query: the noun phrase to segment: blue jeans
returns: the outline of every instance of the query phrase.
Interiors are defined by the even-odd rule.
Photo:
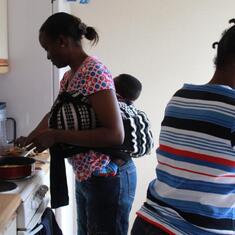
[[[76,182],[77,216],[78,234],[76,235],[128,235],[129,215],[134,198],[136,187],[136,168],[132,160],[130,160],[119,168],[117,175],[111,177],[93,176],[88,180],[81,182]]]

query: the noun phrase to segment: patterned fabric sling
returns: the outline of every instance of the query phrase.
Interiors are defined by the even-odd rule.
[[[153,146],[153,139],[149,121],[145,113],[136,109],[133,105],[128,105],[119,101],[119,103],[121,114],[123,120],[125,135],[124,143],[122,145],[111,148],[91,148],[95,151],[106,154],[111,158],[120,158],[126,161],[132,157],[140,157],[146,154],[149,154]],[[91,106],[87,103],[85,97],[82,96],[75,93],[61,92],[58,96],[51,110],[49,118],[49,128],[60,129],[66,129],[79,130],[92,129],[100,126],[100,125]],[[51,208],[57,208],[63,206],[68,205],[69,201],[64,158],[73,156],[73,155],[90,150],[90,148],[60,143],[61,144],[56,144],[50,148],[51,161],[50,166],[50,176]]]
[[[126,152],[126,153],[130,154],[131,157],[136,158],[141,157],[145,155],[150,154],[152,149],[154,145],[150,122],[145,112],[141,111],[137,109],[132,105],[127,105],[127,104],[123,102],[119,102],[119,105],[123,122],[124,125],[125,135],[124,143],[120,146],[120,151]]]
[[[130,156],[134,158],[137,158],[145,155],[150,154],[154,144],[153,137],[149,120],[144,112],[137,109],[132,105],[128,105],[123,102],[118,102],[123,122],[125,134],[124,144],[110,148],[92,148],[96,151],[111,155],[111,158],[115,153],[115,157],[118,153],[122,156]],[[57,129],[66,129],[79,130],[92,129],[100,126],[94,111],[90,105],[86,102],[85,97],[75,94],[77,93],[71,94],[66,92],[62,92],[58,97],[53,107],[52,108],[51,115],[49,119],[49,127]],[[63,149],[69,156],[89,150],[88,148],[84,147],[77,146],[65,144],[60,144]]]

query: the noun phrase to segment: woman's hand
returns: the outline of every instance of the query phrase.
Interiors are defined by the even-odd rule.
[[[33,139],[29,141],[28,139],[26,142],[27,146],[27,150],[31,150],[31,149],[35,148],[35,152],[42,152],[47,149],[54,145],[56,142],[56,130],[52,129],[48,129],[38,132],[38,133]]]
[[[27,137],[23,136],[21,136],[15,140],[14,145],[21,148],[25,147],[27,142]]]

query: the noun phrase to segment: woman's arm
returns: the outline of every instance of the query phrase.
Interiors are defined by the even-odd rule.
[[[103,90],[89,96],[89,100],[92,106],[101,125],[101,127],[90,130],[62,130],[48,129],[41,132],[32,140],[33,144],[32,147],[36,146],[38,152],[40,152],[51,146],[56,143],[63,143],[83,146],[86,147],[107,147],[115,145],[119,145],[123,143],[124,139],[124,132],[123,125],[117,101],[115,92],[112,90]]]
[[[104,90],[89,96],[89,99],[99,121],[101,125],[101,127],[90,130],[74,131],[59,131],[56,138],[58,142],[62,142],[72,144],[77,144],[81,146],[90,147],[103,147],[122,144],[124,139],[124,134],[123,125],[117,101],[115,92],[111,90]]]

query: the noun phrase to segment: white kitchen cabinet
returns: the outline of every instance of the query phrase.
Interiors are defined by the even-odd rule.
[[[5,228],[1,233],[0,231],[0,235],[17,235],[16,219],[16,214],[13,214],[13,215],[5,227]]]

